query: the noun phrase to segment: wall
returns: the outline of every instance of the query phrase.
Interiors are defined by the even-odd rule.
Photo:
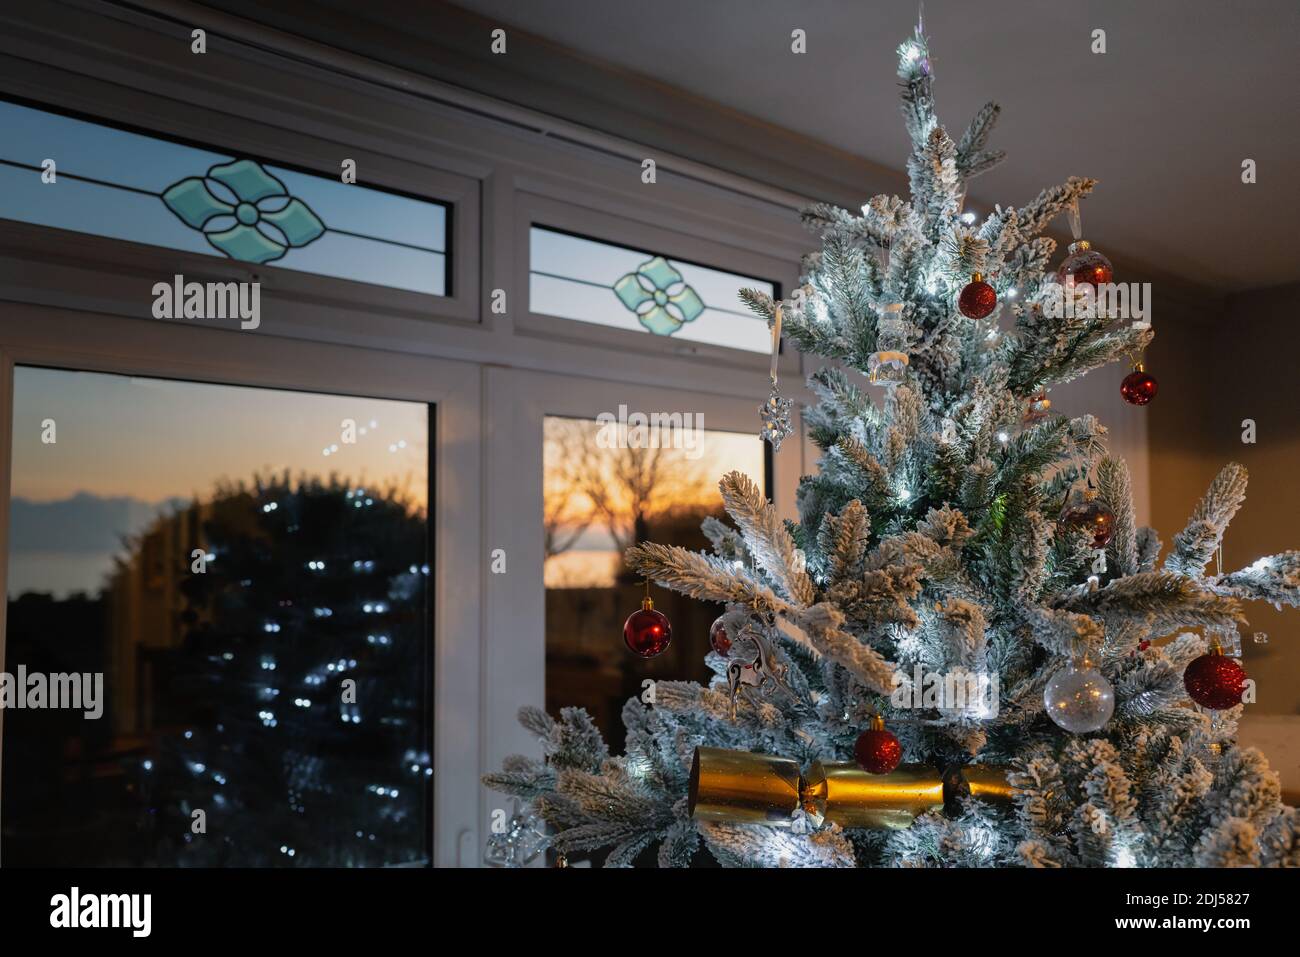
[[[1212,325],[1164,323],[1149,354],[1149,368],[1159,379],[1162,391],[1151,407],[1149,438],[1155,524],[1168,544],[1222,464],[1237,460],[1251,472],[1247,500],[1225,536],[1223,554],[1224,570],[1236,570],[1265,555],[1300,547],[1300,509],[1297,505],[1297,473],[1300,469],[1300,404],[1296,400],[1295,358],[1300,341],[1294,314],[1300,284],[1236,295],[1226,302],[1221,321]],[[1244,664],[1258,683],[1259,702],[1250,709],[1254,715],[1300,713],[1300,613],[1291,608],[1280,612],[1261,602],[1248,604],[1249,631],[1244,631]],[[1242,443],[1242,423],[1248,417],[1257,423],[1257,443]],[[1248,637],[1259,630],[1268,634],[1268,644],[1257,644]]]

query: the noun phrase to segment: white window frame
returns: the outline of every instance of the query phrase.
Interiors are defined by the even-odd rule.
[[[482,495],[480,369],[469,363],[265,337],[250,348],[249,338],[219,331],[109,317],[36,305],[1,304],[5,332],[0,348],[0,503],[0,581],[7,581],[14,366],[31,365],[222,384],[298,390],[432,403],[431,425],[436,441],[429,519],[434,525],[433,712],[434,864],[444,866],[472,864],[481,856],[478,777],[484,770],[476,736],[466,733],[465,716],[479,714],[482,585],[478,567],[462,557],[480,551]],[[4,671],[4,622],[8,602],[0,602],[0,671]],[[0,737],[5,713],[0,709]]]
[[[339,177],[343,158],[356,160],[359,185],[439,202],[447,207],[448,295],[438,296],[231,259],[9,220],[0,229],[0,251],[23,263],[23,287],[31,300],[151,319],[151,297],[143,295],[159,275],[182,274],[197,281],[260,281],[263,301],[276,300],[277,308],[266,308],[272,333],[338,341],[361,341],[377,332],[417,332],[419,324],[438,321],[479,322],[478,264],[480,189],[479,181],[353,144],[342,144],[293,130],[151,96],[147,91],[110,87],[87,89],[66,73],[35,79],[14,58],[0,54],[0,90],[36,110],[48,103],[53,112],[71,111],[163,139],[179,140],[237,156],[253,156],[327,178]],[[92,295],[70,293],[88,271],[95,274]],[[76,173],[76,157],[69,157],[60,166]],[[366,311],[367,328],[360,329],[359,311]]]
[[[490,762],[497,763],[511,753],[535,754],[536,742],[518,724],[514,715],[521,704],[543,705],[545,698],[545,614],[543,496],[543,422],[548,415],[594,420],[600,412],[616,412],[621,403],[633,411],[702,413],[705,431],[753,432],[757,409],[749,400],[698,391],[666,391],[662,388],[507,369],[489,369],[485,380],[486,410],[493,425],[485,450],[485,493],[495,507],[489,510],[486,531],[487,547],[505,549],[508,574],[488,575],[484,593],[484,661],[485,667],[484,738]],[[795,436],[772,457],[772,499],[782,517],[795,518],[794,490],[804,469],[799,440]],[[496,807],[508,807],[504,795],[495,795]],[[510,571],[516,567],[525,570],[522,578]],[[762,486],[764,475],[750,476]],[[610,641],[620,642],[620,636],[612,633]]]
[[[551,340],[596,344],[613,349],[634,349],[643,356],[688,358],[750,370],[764,370],[769,367],[770,355],[678,338],[616,328],[580,320],[533,312],[529,305],[531,228],[537,226],[575,234],[592,240],[645,251],[773,283],[777,296],[788,295],[793,277],[790,261],[647,222],[624,209],[618,215],[520,190],[515,202],[516,268],[515,288],[523,291],[526,307],[515,324],[518,332]],[[788,349],[782,356],[779,373],[798,377],[798,356]],[[616,311],[625,309],[610,291],[610,310]],[[741,302],[724,304],[729,308],[741,309]],[[610,276],[610,286],[620,277]]]

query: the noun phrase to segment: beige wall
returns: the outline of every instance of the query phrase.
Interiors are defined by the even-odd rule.
[[[1300,353],[1300,284],[1232,296],[1220,310],[1217,322],[1186,320],[1170,314],[1156,317],[1157,337],[1147,356],[1148,368],[1160,381],[1160,393],[1149,409],[1148,429],[1152,519],[1167,547],[1218,470],[1230,460],[1244,464],[1251,474],[1246,502],[1224,537],[1223,562],[1225,570],[1235,570],[1266,554],[1300,548],[1300,378],[1297,374],[1297,357]],[[1246,607],[1250,628],[1244,631],[1244,665],[1257,684],[1258,702],[1249,709],[1252,715],[1300,714],[1300,609],[1277,610],[1256,601]],[[1242,444],[1242,420],[1249,418],[1257,424],[1257,443]],[[1255,644],[1249,636],[1255,631],[1268,633],[1268,644]]]

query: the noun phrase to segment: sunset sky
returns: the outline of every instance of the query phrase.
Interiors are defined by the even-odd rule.
[[[427,504],[427,410],[423,404],[25,367],[15,369],[12,496],[38,501],[59,500],[84,491],[103,497],[126,496],[149,501],[209,494],[218,478],[247,479],[259,471],[288,469],[326,475],[333,472],[378,485],[396,479],[419,505]],[[352,446],[340,443],[340,422],[349,417],[368,430]],[[43,445],[41,422],[47,418],[56,421],[57,443]],[[337,444],[339,452],[324,456],[324,448]],[[390,453],[389,446],[401,440],[406,446]]]
[[[103,544],[141,529],[134,527],[67,529],[68,521],[99,501],[131,499],[130,507],[105,508],[89,513],[118,516],[104,521],[138,524],[152,514],[147,507],[175,498],[209,498],[219,480],[238,482],[269,471],[328,477],[331,473],[374,488],[396,487],[415,507],[427,507],[428,410],[424,404],[26,367],[15,368],[12,485],[14,528],[28,528],[26,539],[11,544],[8,594],[34,589],[61,595],[76,589],[94,590],[111,565],[113,552]],[[354,419],[359,429],[355,445],[341,442],[341,421]],[[55,421],[56,442],[42,443],[43,420]],[[57,548],[46,544],[45,527],[61,539]]]
[[[289,471],[324,477],[332,473],[378,489],[394,483],[417,507],[427,506],[427,406],[417,403],[216,385],[19,366],[15,371],[12,482],[14,526],[28,528],[28,535],[12,542],[8,594],[37,590],[64,594],[77,589],[95,590],[111,563],[119,536],[135,532],[153,513],[148,507],[174,499],[208,498],[219,481],[248,481],[257,473]],[[716,483],[723,473],[736,468],[763,483],[763,445],[756,435],[705,430],[699,456],[691,459],[684,450],[669,450],[653,505],[721,505]],[[611,576],[615,543],[601,523],[595,521],[565,554],[547,560],[547,584],[599,584]],[[566,502],[563,518],[581,521],[590,511],[590,501],[557,473],[559,463],[571,460],[553,441],[556,428],[576,428],[579,442],[595,449],[596,422],[548,417],[544,481],[549,509],[560,498]],[[74,517],[85,514],[86,501],[75,511],[73,496],[132,500],[131,508],[103,510],[115,527],[79,528]],[[618,449],[598,449],[587,464],[604,471],[619,453]],[[341,422],[348,417],[359,425],[356,445],[341,442]],[[43,420],[56,422],[56,443],[42,443]]]
[[[661,484],[651,498],[651,511],[667,506],[703,506],[716,511],[723,507],[717,481],[728,471],[740,470],[762,486],[764,479],[764,447],[757,435],[705,429],[698,447],[689,455],[684,449],[664,448]],[[612,476],[613,465],[622,450],[598,448],[595,438],[601,427],[595,422],[550,416],[545,419],[544,491],[547,514],[560,517],[560,534],[565,538],[593,515],[591,503],[572,474],[576,451],[565,444],[578,438],[589,455],[586,464],[597,471],[597,479],[604,487],[614,489],[615,506],[626,512],[628,503]],[[598,518],[574,541],[571,548],[545,560],[546,587],[605,587],[612,584],[617,568],[617,546],[606,526]]]

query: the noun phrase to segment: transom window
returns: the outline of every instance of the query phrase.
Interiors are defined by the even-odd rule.
[[[536,225],[530,228],[530,308],[531,312],[679,339],[763,353],[771,350],[771,335],[765,322],[746,309],[738,294],[745,287],[773,295],[774,283],[666,257],[660,254],[595,240]]]
[[[448,206],[342,180],[343,158],[338,179],[308,174],[251,158],[232,149],[204,149],[0,100],[0,217],[122,240],[441,296],[448,295]]]

